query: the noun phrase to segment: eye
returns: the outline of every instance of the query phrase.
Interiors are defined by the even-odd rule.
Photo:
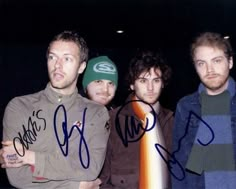
[[[66,62],[72,62],[72,58],[70,57],[65,57],[64,60]]]
[[[196,64],[195,65],[199,67],[201,67],[206,63],[203,61],[198,61],[194,63]]]
[[[146,83],[146,79],[139,79],[139,82],[142,83]]]
[[[218,64],[222,62],[222,58],[216,58],[218,59],[214,59],[214,63],[217,63]]]
[[[99,84],[102,83],[102,80],[95,80],[94,82]]]
[[[115,86],[114,82],[111,81],[107,84],[110,86]]]
[[[49,54],[48,56],[48,60],[56,60],[56,56],[52,55],[54,54]]]
[[[161,78],[158,78],[154,79],[154,82],[158,83],[161,82]]]

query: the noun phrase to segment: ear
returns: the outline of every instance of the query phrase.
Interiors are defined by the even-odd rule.
[[[81,63],[80,63],[78,71],[78,74],[84,73],[82,72],[85,70],[86,66],[86,62],[84,61]]]
[[[134,85],[132,83],[130,86],[131,91],[132,90],[134,90]]]
[[[233,57],[230,57],[229,60],[229,69],[232,69],[233,67]]]

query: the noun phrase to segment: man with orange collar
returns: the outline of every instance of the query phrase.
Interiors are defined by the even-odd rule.
[[[128,72],[128,83],[132,92],[123,105],[111,111],[111,134],[109,138],[106,159],[100,178],[102,182],[101,188],[117,188],[121,189],[125,188],[134,189],[152,188],[145,185],[151,182],[147,179],[151,177],[158,181],[155,174],[146,174],[146,172],[141,170],[141,168],[145,168],[147,170],[153,169],[153,171],[157,160],[160,166],[158,173],[163,177],[162,188],[169,187],[170,182],[165,161],[168,157],[166,151],[170,151],[172,137],[173,113],[169,110],[164,108],[160,105],[159,98],[163,89],[167,84],[171,74],[170,69],[163,61],[158,54],[148,51],[141,51],[131,61]],[[154,140],[162,138],[159,144],[161,143],[164,150],[159,153],[156,147],[156,143],[149,139],[150,134],[154,136]],[[153,165],[144,158],[148,156],[156,157]],[[148,144],[150,146],[149,150],[155,154],[148,154],[149,152],[145,150]],[[153,123],[149,129],[149,124],[147,124],[147,119],[149,119],[149,123]],[[165,158],[161,159],[161,154],[164,154]],[[146,163],[149,164],[147,169],[146,168]],[[148,115],[151,117],[144,117]]]

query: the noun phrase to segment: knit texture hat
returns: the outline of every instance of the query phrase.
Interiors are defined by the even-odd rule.
[[[89,60],[83,77],[82,84],[84,89],[86,89],[87,85],[91,82],[97,80],[104,79],[112,81],[116,86],[117,88],[118,80],[118,74],[116,66],[107,56],[100,56]]]

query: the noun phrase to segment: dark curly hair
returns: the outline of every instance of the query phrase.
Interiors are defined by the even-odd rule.
[[[144,72],[148,72],[152,69],[150,68],[154,68],[154,70],[159,69],[161,69],[160,70],[162,74],[162,79],[165,87],[166,86],[167,86],[171,77],[172,73],[172,71],[170,67],[166,64],[161,56],[161,54],[157,52],[149,50],[138,50],[135,56],[131,60],[129,67],[128,73],[126,77],[127,82],[128,86],[132,84],[134,84],[135,80]]]

